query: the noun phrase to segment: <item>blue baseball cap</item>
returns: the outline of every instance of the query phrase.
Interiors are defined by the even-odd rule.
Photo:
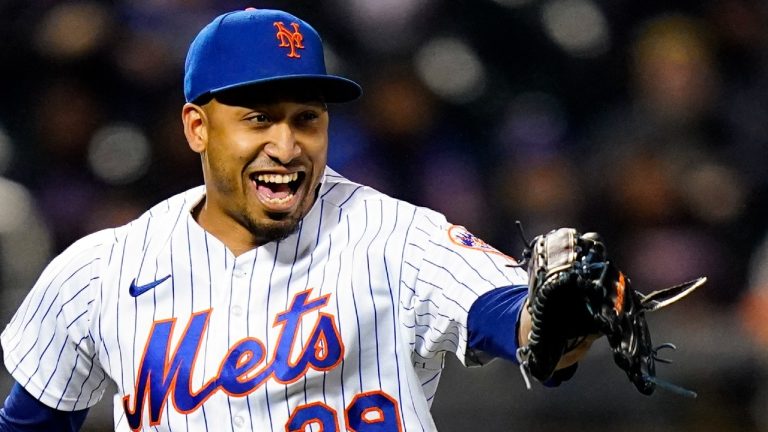
[[[314,28],[304,21],[283,11],[250,8],[245,10],[226,13],[217,17],[200,31],[191,44],[185,63],[184,94],[187,102],[195,102],[223,91],[239,88],[280,83],[290,87],[292,82],[317,91],[328,102],[347,102],[358,98],[362,93],[361,87],[352,80],[328,74],[325,66],[322,40]]]

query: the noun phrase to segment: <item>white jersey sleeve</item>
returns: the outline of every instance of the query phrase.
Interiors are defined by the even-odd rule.
[[[411,228],[404,256],[404,262],[402,315],[403,325],[412,330],[413,351],[426,368],[442,367],[442,352],[454,352],[464,365],[471,366],[477,365],[467,354],[467,315],[474,301],[482,294],[497,287],[527,284],[527,274],[519,268],[508,266],[517,262],[470,233],[466,228],[448,223],[441,214],[424,209],[417,215]],[[515,329],[510,329],[510,335],[514,337]]]
[[[91,326],[97,308],[100,279],[99,271],[108,257],[109,249],[114,240],[112,229],[93,234],[82,239],[71,246],[48,265],[1,335],[5,366],[17,382],[42,403],[59,410],[68,411],[85,409],[97,403],[107,386],[108,378],[96,359],[97,348]]]

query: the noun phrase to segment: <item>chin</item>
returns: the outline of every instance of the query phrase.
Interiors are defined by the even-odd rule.
[[[284,239],[297,231],[301,218],[297,218],[292,215],[280,214],[281,218],[273,217],[267,222],[258,222],[251,220],[249,226],[249,230],[259,241],[259,243],[264,244],[274,241],[279,241]]]

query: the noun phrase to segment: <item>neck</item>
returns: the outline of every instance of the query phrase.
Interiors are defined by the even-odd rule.
[[[267,242],[266,240],[260,240],[251,232],[241,224],[237,223],[234,219],[215,214],[211,207],[207,205],[207,200],[204,196],[200,203],[196,205],[192,211],[192,215],[195,221],[207,232],[214,236],[220,241],[237,257]]]

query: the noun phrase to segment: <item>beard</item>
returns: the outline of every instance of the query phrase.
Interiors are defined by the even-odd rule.
[[[260,244],[265,244],[274,241],[280,241],[288,237],[292,234],[297,231],[302,219],[304,215],[303,212],[300,216],[279,214],[271,214],[271,219],[268,223],[261,222],[257,222],[250,218],[245,221],[244,225],[248,230]]]

